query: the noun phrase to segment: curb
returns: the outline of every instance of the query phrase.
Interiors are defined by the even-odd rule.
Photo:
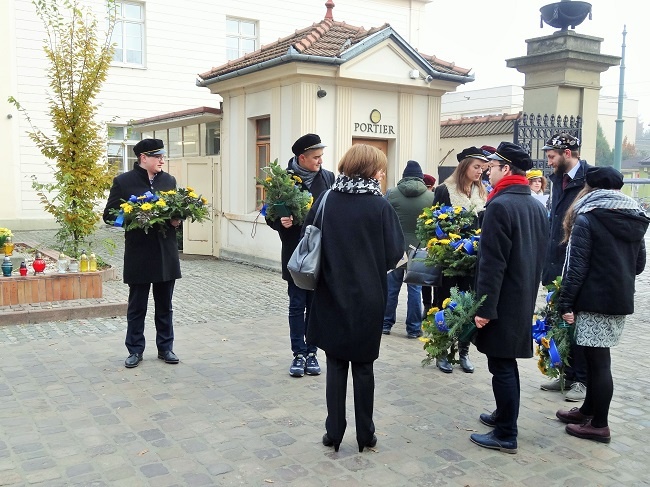
[[[69,302],[56,302],[62,304],[64,307],[42,309],[27,309],[12,311],[7,311],[0,313],[0,326],[4,325],[27,324],[56,321],[64,321],[76,319],[82,319],[102,317],[126,316],[127,306],[127,302],[119,303],[102,303],[84,304],[77,306],[69,306]]]

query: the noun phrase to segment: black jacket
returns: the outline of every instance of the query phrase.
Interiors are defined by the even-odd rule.
[[[543,252],[546,247],[548,232],[546,210],[540,202],[531,196],[529,186],[525,184],[507,186],[487,202],[480,240],[477,266],[476,289],[477,296],[487,296],[476,315],[491,319],[486,326],[478,330],[475,343],[478,350],[486,355],[501,358],[529,358],[533,356],[532,321],[543,265]]]
[[[403,255],[404,239],[397,214],[390,204],[381,196],[368,193],[355,194],[330,191],[323,214],[321,250],[321,272],[317,286],[314,292],[306,335],[307,343],[325,351],[327,355],[354,362],[373,362],[379,354],[387,292],[387,272],[394,267]],[[316,201],[306,219],[306,225],[313,221],[318,201]]]
[[[584,160],[579,160],[580,167],[574,177],[563,191],[562,186],[562,175],[550,174],[549,179],[552,183],[551,193],[549,206],[550,212],[550,226],[549,239],[542,278],[542,282],[545,286],[550,283],[558,276],[562,274],[566,250],[566,244],[561,243],[564,237],[563,224],[564,217],[568,209],[584,186],[586,170],[590,167]]]
[[[138,228],[125,232],[125,244],[123,277],[126,284],[141,284],[161,282],[181,278],[176,229],[169,224],[163,233],[155,229],[150,229],[148,234]],[[164,172],[158,173],[150,185],[147,171],[136,163],[133,169],[114,178],[103,216],[104,221],[111,225],[116,217],[110,213],[110,208],[119,209],[121,203],[129,199],[131,195],[139,196],[148,191],[168,191],[176,188],[176,181],[174,177]]]
[[[559,308],[562,313],[583,311],[611,315],[625,315],[634,313],[635,276],[641,273],[645,266],[646,255],[644,238],[650,219],[640,213],[605,209],[596,209],[577,216],[571,235],[571,243],[563,278],[559,301]]]
[[[279,218],[274,221],[266,219],[266,223],[271,227],[278,232],[282,243],[281,255],[282,273],[282,278],[287,281],[293,282],[290,274],[287,269],[287,264],[300,239],[302,229],[302,225],[294,225],[289,228],[283,227]],[[331,187],[335,179],[334,174],[330,171],[321,168],[308,188],[303,182],[300,186],[302,190],[309,191],[312,195],[315,202],[324,191]],[[291,170],[291,159],[288,165],[287,170]]]

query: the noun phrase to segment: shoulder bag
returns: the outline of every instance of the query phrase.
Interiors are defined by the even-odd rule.
[[[442,283],[442,267],[435,265],[427,265],[425,261],[427,254],[427,248],[412,248],[408,253],[408,260],[406,265],[406,269],[403,280],[404,283],[425,286],[439,287]]]
[[[306,226],[302,237],[290,258],[288,263],[287,268],[294,282],[299,288],[307,290],[315,290],[317,284],[320,271],[321,259],[321,243],[325,203],[328,196],[331,190],[327,190],[320,202],[313,221],[314,224]],[[321,218],[320,228],[314,225],[318,220],[320,214]]]

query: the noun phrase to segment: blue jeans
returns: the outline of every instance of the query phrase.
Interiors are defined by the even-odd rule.
[[[312,291],[304,290],[298,287],[292,282],[288,282],[289,312],[288,318],[289,322],[291,346],[294,356],[300,354],[305,357],[310,353],[317,353],[317,347],[310,345],[308,346],[305,341],[310,308],[313,295]]]
[[[386,307],[384,315],[383,326],[383,330],[390,330],[395,323],[396,319],[396,310],[398,302],[398,297],[402,285],[405,268],[398,268],[387,274],[387,296]],[[407,284],[407,303],[406,330],[408,334],[415,335],[421,332],[422,311],[421,298],[421,286],[411,284]]]

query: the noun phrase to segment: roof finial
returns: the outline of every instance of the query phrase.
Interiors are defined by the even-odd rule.
[[[325,4],[327,11],[324,19],[328,19],[333,20],[333,17],[332,10],[335,6],[334,2],[331,0],[327,0]]]

